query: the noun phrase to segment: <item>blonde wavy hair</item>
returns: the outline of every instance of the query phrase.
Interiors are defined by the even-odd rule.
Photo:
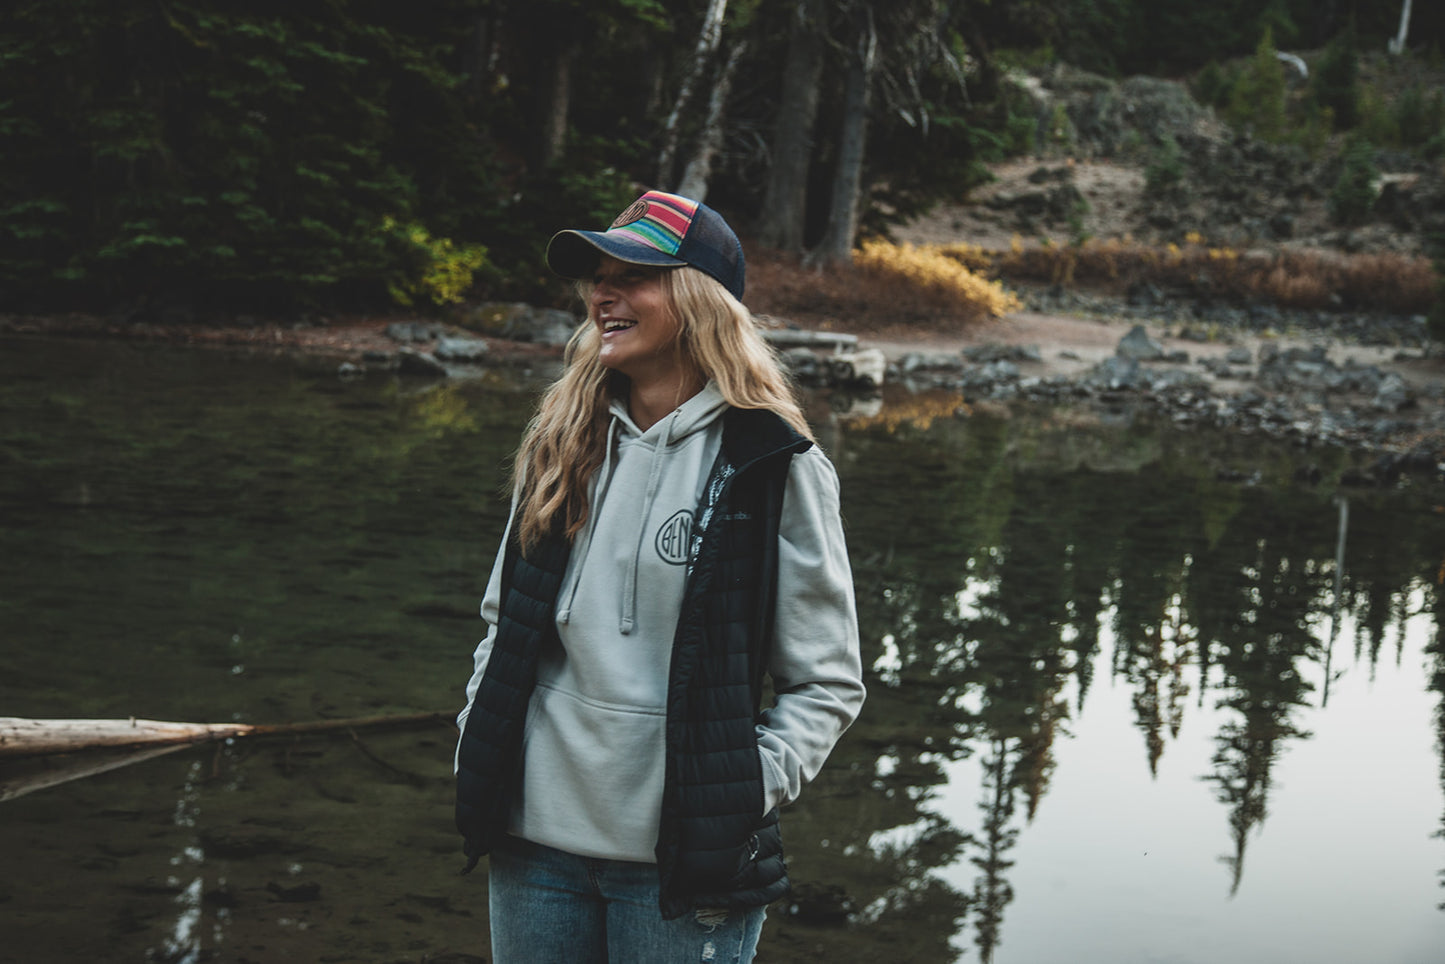
[[[609,404],[613,398],[627,399],[628,377],[603,366],[599,359],[600,335],[591,317],[591,285],[583,281],[577,288],[589,310],[589,320],[573,334],[566,348],[564,373],[546,391],[519,447],[513,470],[514,491],[519,493],[516,525],[521,546],[529,550],[558,524],[569,541],[576,536],[588,518],[587,488],[590,478],[603,461],[608,438]],[[791,384],[753,315],[716,280],[695,268],[686,266],[661,272],[666,300],[679,323],[676,347],[679,363],[696,369],[706,379],[714,381],[728,404],[736,408],[772,410],[803,436],[813,438]]]

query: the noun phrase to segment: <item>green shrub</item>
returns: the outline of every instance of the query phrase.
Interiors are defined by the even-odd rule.
[[[1066,152],[1071,151],[1075,144],[1075,129],[1065,104],[1060,102],[1055,104],[1050,113],[1045,134],[1047,146],[1053,149]]]
[[[1326,48],[1315,68],[1311,85],[1311,97],[1320,107],[1331,109],[1336,127],[1342,130],[1352,128],[1359,122],[1360,114],[1359,64],[1357,47],[1353,33],[1347,32],[1335,38]]]
[[[1276,55],[1271,31],[1267,29],[1251,60],[1234,86],[1225,115],[1235,127],[1251,127],[1255,135],[1264,140],[1279,141],[1286,133],[1286,87],[1283,68]]]
[[[1178,143],[1171,135],[1165,134],[1159,146],[1152,152],[1145,170],[1145,189],[1149,195],[1159,195],[1176,186],[1182,181],[1185,169],[1183,155]]]
[[[1401,146],[1409,147],[1423,144],[1428,137],[1426,129],[1426,108],[1424,96],[1418,85],[1412,85],[1399,94],[1393,105],[1393,112]]]
[[[1374,148],[1368,140],[1360,137],[1352,137],[1347,143],[1342,156],[1342,169],[1327,200],[1331,216],[1336,223],[1344,225],[1356,225],[1365,220],[1374,204],[1378,171],[1374,163]]]
[[[1194,95],[1200,103],[1217,108],[1223,108],[1230,103],[1234,87],[1238,80],[1238,70],[1225,70],[1215,61],[1210,61],[1196,76],[1193,87]]]
[[[1319,157],[1325,149],[1335,125],[1333,110],[1327,106],[1321,106],[1317,103],[1310,103],[1303,108],[1302,116],[1298,120],[1291,133],[1290,139],[1301,146],[1311,157]]]
[[[1393,112],[1396,127],[1398,131],[1400,146],[1408,148],[1422,147],[1445,128],[1445,93],[1437,89],[1431,92],[1429,96],[1417,85],[1413,85],[1402,92],[1395,102]]]
[[[1001,146],[1002,156],[1011,157],[1031,153],[1036,149],[1037,130],[1038,126],[1036,117],[1028,109],[1017,109],[1010,104],[1007,112]]]
[[[1397,145],[1400,141],[1400,132],[1396,113],[1390,106],[1383,93],[1372,85],[1362,85],[1359,101],[1359,125],[1356,131],[1371,143],[1381,145]]]

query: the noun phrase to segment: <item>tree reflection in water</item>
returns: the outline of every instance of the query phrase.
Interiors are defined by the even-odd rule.
[[[1315,452],[1300,484],[1290,452],[1129,428],[1078,433],[1065,424],[974,418],[935,421],[925,433],[898,421],[857,431],[834,423],[824,437],[843,478],[867,664],[873,667],[868,709],[839,752],[847,762],[829,767],[825,807],[802,803],[790,826],[799,881],[845,880],[853,927],[845,929],[849,959],[866,959],[868,946],[894,960],[944,960],[970,941],[985,962],[1006,942],[1014,847],[1047,796],[1058,738],[1084,706],[1101,660],[1114,680],[1127,686],[1150,774],[1179,734],[1197,687],[1197,706],[1222,712],[1207,780],[1228,815],[1228,893],[1241,887],[1247,846],[1267,817],[1274,767],[1289,746],[1310,737],[1301,717],[1317,703],[1330,617],[1337,603],[1357,626],[1356,660],[1374,666],[1391,631],[1401,640],[1410,597],[1429,598],[1440,625],[1438,584],[1445,547],[1440,517],[1408,507],[1422,496],[1403,489],[1350,489],[1354,507],[1341,594],[1336,598],[1336,494],[1350,465],[1346,453]],[[935,810],[947,764],[972,758],[974,766],[947,771],[979,773],[978,818],[971,829],[949,825],[967,816]],[[802,908],[780,924],[781,946],[832,947],[814,909]],[[853,837],[822,852],[808,845],[815,826],[854,826]],[[936,871],[965,861],[975,870],[971,890],[955,890]],[[1432,689],[1445,695],[1445,649],[1437,639]],[[1115,641],[1111,654],[1100,653],[1101,625]],[[1437,715],[1445,745],[1445,707]]]
[[[1436,744],[1441,753],[1440,776],[1442,796],[1445,796],[1445,593],[1435,592],[1434,597],[1434,614],[1437,631],[1427,650],[1430,660],[1430,689],[1440,697],[1435,710]],[[1437,584],[1445,583],[1445,557],[1441,558],[1439,573],[1436,579]],[[1439,839],[1445,839],[1445,811],[1442,811],[1440,828],[1436,835]],[[1445,867],[1439,871],[1440,886],[1445,889]],[[1445,911],[1445,899],[1438,906],[1441,911]]]
[[[1299,906],[1257,901],[1268,887],[1299,887],[1259,843],[1271,805],[1281,812],[1268,841],[1298,829],[1287,862],[1314,865],[1357,843],[1356,862],[1378,872],[1372,849],[1381,837],[1427,860],[1420,902],[1431,920],[1397,919],[1434,939],[1438,842],[1423,850],[1424,834],[1445,826],[1433,803],[1403,822],[1389,743],[1408,744],[1412,774],[1429,739],[1445,746],[1445,511],[1440,483],[1416,477],[1388,487],[1348,486],[1349,457],[1127,423],[1081,425],[1066,411],[988,418],[944,397],[858,425],[820,413],[822,441],[840,470],[870,693],[863,715],[785,822],[797,893],[766,928],[761,957],[769,961],[1124,960],[1125,931],[1157,913],[1153,884],[1182,885],[1153,955],[1185,961],[1274,960],[1241,931],[1223,955],[1186,944],[1182,925],[1216,925],[1209,899],[1241,916]],[[35,359],[15,354],[0,389],[4,449],[20,470],[0,474],[1,501],[13,507],[0,564],[5,603],[7,700],[18,716],[84,706],[84,715],[121,716],[151,705],[162,718],[277,721],[432,708],[451,697],[507,502],[503,470],[526,416],[528,396],[481,384],[348,381],[220,355],[67,349]],[[221,833],[263,817],[266,837],[305,850],[327,897],[312,905],[310,941],[332,956],[394,961],[479,939],[485,924],[481,881],[453,889],[449,736],[404,746],[432,765],[432,786],[392,786],[336,753],[272,768],[260,754],[226,761],[227,782],[204,785],[206,830]],[[35,948],[98,936],[109,950],[166,945],[147,919],[192,922],[191,905],[145,881],[172,874],[194,836],[151,805],[153,769],[10,802],[3,848],[23,886],[0,896]],[[310,961],[295,931],[277,937],[270,894],[277,864],[267,853],[209,863],[238,897],[225,939]],[[1342,720],[1369,732],[1382,767],[1368,774],[1357,756],[1304,802],[1323,827],[1300,820],[1294,762],[1332,753],[1329,728]],[[1428,685],[1434,719],[1402,724],[1376,699],[1365,717],[1340,714],[1360,677],[1377,669],[1417,697]],[[1176,863],[1150,877],[1124,850],[1144,837],[1166,835]],[[1292,955],[1343,932],[1315,908],[1310,934],[1286,933]],[[1393,909],[1377,904],[1334,915],[1361,931]],[[1336,567],[1341,493],[1350,499],[1346,567]],[[1370,897],[1323,873],[1313,897]],[[1414,903],[1415,874],[1380,889],[1396,906]],[[1420,958],[1332,950],[1336,959],[1436,960],[1437,939]],[[1371,795],[1345,818],[1331,812],[1349,787]],[[1119,821],[1157,816],[1161,826],[1112,835]],[[1080,794],[1080,773],[1106,793]]]

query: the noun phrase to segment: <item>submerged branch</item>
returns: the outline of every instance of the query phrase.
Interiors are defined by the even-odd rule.
[[[450,713],[431,712],[267,725],[188,723],[134,719],[113,720],[37,719],[0,717],[0,758],[26,757],[104,748],[198,744],[234,738],[256,738],[345,731],[357,728],[395,727],[451,720]]]
[[[398,728],[439,722],[452,723],[450,713],[433,712],[267,725],[233,724],[198,724],[142,720],[52,720],[0,718],[0,802],[208,742],[220,743],[227,739],[299,736],[344,732],[372,760],[412,782],[420,779],[379,759],[360,740],[357,729]]]

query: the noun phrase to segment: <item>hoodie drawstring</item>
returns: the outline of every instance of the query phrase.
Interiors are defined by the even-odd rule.
[[[672,438],[672,432],[681,414],[680,407],[670,415],[663,427],[662,437],[654,446],[647,487],[639,520],[649,520],[662,475],[662,465]],[[625,579],[623,593],[623,609],[619,627],[621,634],[627,635],[631,633],[635,623],[637,592],[637,579],[641,556],[647,533],[644,525],[639,525],[637,542],[630,567]]]
[[[577,555],[573,578],[565,602],[560,606],[556,617],[559,624],[564,625],[570,623],[570,612],[577,593],[581,570],[591,546],[597,515],[595,507],[601,505],[611,480],[612,456],[618,429],[618,421],[614,416],[609,422],[607,441],[604,450],[604,460],[597,477],[597,487],[590,500],[594,511],[589,511],[580,542],[575,549]]]

